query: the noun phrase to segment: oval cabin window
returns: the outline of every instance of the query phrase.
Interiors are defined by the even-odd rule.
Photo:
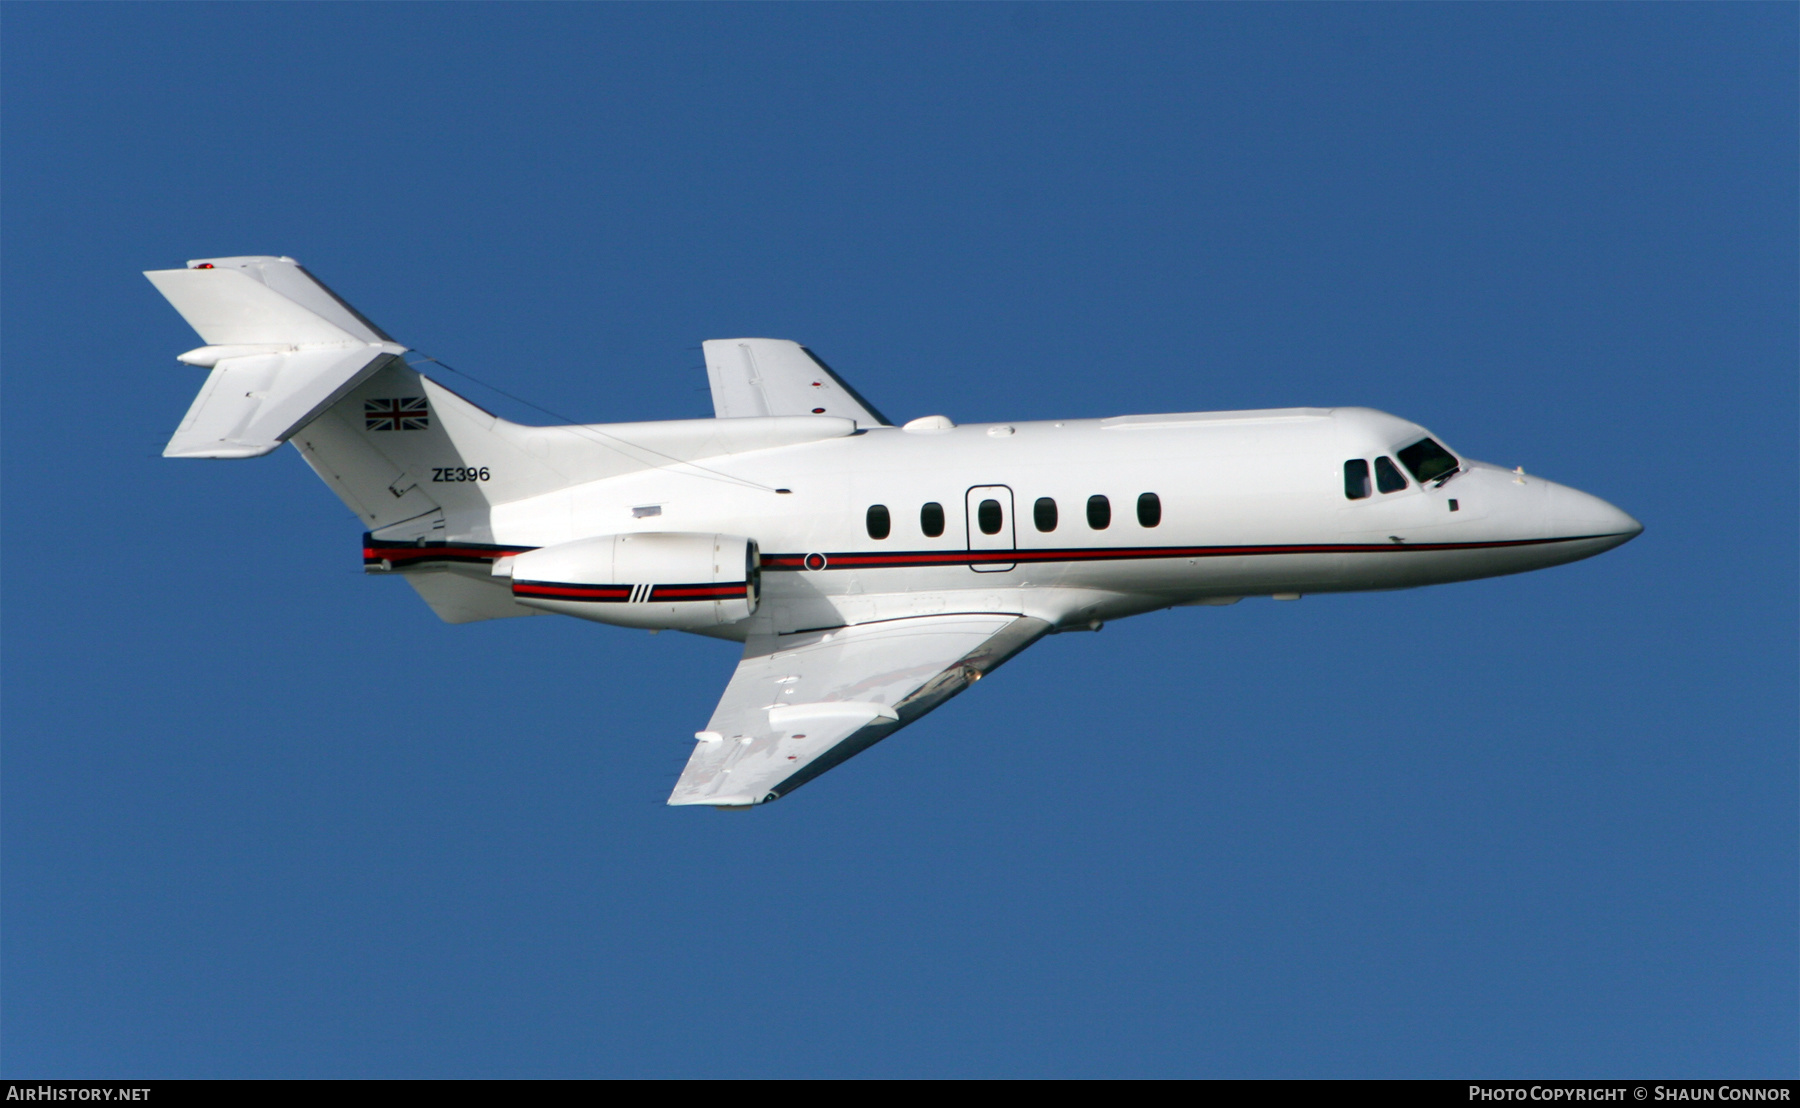
[[[1093,495],[1088,499],[1086,509],[1087,520],[1090,527],[1095,530],[1104,530],[1110,526],[1111,516],[1110,503],[1107,497],[1103,495]]]
[[[997,500],[986,499],[980,502],[977,512],[977,519],[980,530],[987,535],[994,535],[999,533],[1003,524],[1003,514],[1001,506]]]
[[[866,516],[866,522],[867,532],[870,538],[878,540],[885,539],[889,536],[891,529],[891,519],[889,511],[885,505],[877,504],[869,507]]]
[[[945,515],[941,504],[934,502],[928,502],[922,506],[920,514],[920,524],[923,534],[928,537],[939,537],[944,533],[945,525]]]
[[[1058,510],[1055,500],[1046,496],[1036,500],[1033,510],[1034,524],[1039,532],[1051,532],[1056,529],[1058,522]]]
[[[1150,492],[1141,493],[1137,501],[1137,515],[1140,525],[1145,528],[1153,528],[1159,525],[1162,517],[1162,509],[1158,495]]]

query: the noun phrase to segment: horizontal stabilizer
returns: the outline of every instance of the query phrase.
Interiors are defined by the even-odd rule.
[[[208,344],[181,356],[182,361],[213,369],[163,454],[170,457],[243,458],[267,454],[405,351],[290,258],[255,256],[194,261],[185,269],[146,272],[146,276]]]
[[[393,339],[349,306],[291,258],[254,256],[189,261],[188,268],[145,272],[149,279],[208,345],[362,343],[390,343]]]

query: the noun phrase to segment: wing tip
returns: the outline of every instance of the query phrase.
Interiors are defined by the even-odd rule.
[[[678,795],[672,794],[666,803],[670,806],[710,806],[721,810],[744,811],[776,798],[777,794],[771,793],[761,797],[757,797],[747,794],[707,795]]]

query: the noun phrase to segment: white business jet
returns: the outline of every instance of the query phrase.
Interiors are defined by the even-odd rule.
[[[531,427],[497,418],[413,369],[402,347],[288,257],[212,258],[146,275],[207,344],[179,358],[212,371],[164,453],[173,458],[252,458],[289,442],[363,523],[365,569],[402,578],[449,623],[554,613],[631,628],[683,630],[743,643],[742,657],[667,803],[740,809],[776,800],[929,712],[1041,637],[1175,605],[1227,605],[1245,597],[1402,588],[1517,573],[1584,559],[1629,541],[1643,527],[1615,506],[1575,489],[1458,456],[1423,427],[1369,408],[1300,408],[969,425],[930,415],[896,427],[805,347],[756,337],[704,343],[716,419]]]

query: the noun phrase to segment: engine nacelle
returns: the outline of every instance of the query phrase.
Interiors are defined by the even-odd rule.
[[[658,629],[698,629],[736,622],[753,614],[759,598],[761,568],[757,543],[741,536],[693,533],[639,533],[589,538],[537,549],[503,560],[495,572],[511,570],[513,595],[518,604],[614,625]]]

